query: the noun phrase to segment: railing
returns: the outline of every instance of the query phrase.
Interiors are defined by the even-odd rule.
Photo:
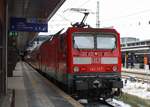
[[[145,40],[147,41],[138,41],[125,43],[121,44],[122,49],[123,48],[130,47],[137,47],[146,46],[150,46],[150,40]]]

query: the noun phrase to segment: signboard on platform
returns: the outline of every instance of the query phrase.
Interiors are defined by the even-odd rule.
[[[19,18],[14,17],[10,18],[10,31],[17,31],[32,32],[47,32],[48,30],[48,26],[47,22],[36,20],[34,17],[33,19],[31,18],[29,22],[28,20],[30,19],[23,18]]]

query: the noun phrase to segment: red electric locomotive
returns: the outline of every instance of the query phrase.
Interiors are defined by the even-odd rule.
[[[123,87],[123,83],[121,80],[121,57],[120,40],[120,36],[118,32],[114,29],[106,28],[85,28],[84,20],[89,13],[85,13],[85,16],[80,24],[76,23],[71,27],[63,34],[59,34],[60,32],[54,35],[48,40],[41,45],[38,50],[34,51],[34,56],[32,60],[34,62],[34,67],[47,74],[51,77],[56,80],[64,86],[71,92],[78,95],[80,97],[84,97],[89,98],[93,97],[106,99],[115,96],[119,95],[122,87]]]
[[[37,60],[38,62],[35,67],[40,70],[61,83],[68,88],[70,92],[76,93],[80,96],[84,96],[86,95],[94,97],[102,98],[106,99],[114,96],[115,95],[119,95],[120,91],[120,90],[123,86],[121,79],[121,62],[120,39],[119,34],[115,29],[85,28],[71,27],[64,33],[59,35],[59,34],[51,37],[51,39],[42,44],[39,49],[36,55],[38,56],[33,55]]]

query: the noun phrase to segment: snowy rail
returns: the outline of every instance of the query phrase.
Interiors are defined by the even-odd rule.
[[[110,99],[106,101],[98,100],[100,101],[87,102],[86,104],[82,104],[86,107],[132,107],[129,105],[124,103],[124,102],[113,99]],[[85,101],[87,99],[84,99],[84,103]],[[81,102],[80,101],[80,103],[81,103]]]
[[[150,71],[149,70],[147,71],[143,70],[139,69],[141,70],[135,69],[122,69],[122,77],[124,78],[133,77],[134,79],[139,81],[150,82]]]

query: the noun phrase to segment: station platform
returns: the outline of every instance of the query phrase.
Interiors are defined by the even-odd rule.
[[[23,62],[19,61],[21,62],[18,62],[13,73],[13,77],[9,77],[8,80],[8,89],[13,90],[14,90],[14,98],[11,100],[14,101],[11,105],[11,107],[83,107],[81,104],[68,95],[58,88],[52,83],[36,71],[29,65],[27,63]],[[9,107],[5,105],[4,105],[1,107]]]
[[[122,72],[128,72],[141,74],[150,74],[150,70],[141,69],[129,68],[122,68]]]

